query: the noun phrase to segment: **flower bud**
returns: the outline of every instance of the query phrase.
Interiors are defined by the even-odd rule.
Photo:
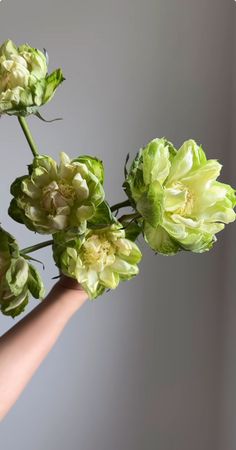
[[[47,60],[45,54],[40,51],[25,44],[17,48],[11,40],[7,40],[0,48],[0,114],[19,115],[25,116],[37,113],[39,107],[48,102],[53,96],[57,87],[64,79],[61,69],[56,70],[52,74],[48,75]]]
[[[18,245],[14,237],[0,227],[0,309],[3,314],[14,317],[23,312],[29,300],[29,295],[32,294],[36,298],[42,298],[45,293],[43,283],[37,271],[20,253]]]

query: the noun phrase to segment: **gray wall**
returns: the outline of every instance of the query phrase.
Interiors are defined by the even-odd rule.
[[[224,331],[223,334],[222,347],[223,351],[222,368],[221,373],[222,377],[221,388],[220,418],[221,428],[221,448],[225,450],[235,450],[236,446],[236,353],[235,349],[236,335],[236,305],[235,298],[236,284],[235,269],[236,247],[236,240],[234,226],[228,230],[227,243],[227,253],[228,255],[227,262],[221,266],[224,273],[225,283],[225,294],[223,298],[224,305],[222,318],[222,322]],[[236,155],[235,151],[236,145],[236,130],[235,126],[236,120],[236,105],[235,101],[236,91],[236,10],[234,7],[234,33],[233,40],[234,44],[232,58],[232,64],[233,68],[232,72],[233,78],[232,98],[231,133],[231,149],[229,179],[235,186],[236,160]]]
[[[222,301],[227,294],[231,308],[234,299],[230,288],[226,289],[226,273],[232,253],[228,246],[233,227],[229,225],[212,251],[204,255],[181,254],[172,258],[156,256],[140,242],[144,254],[139,277],[92,303],[87,303],[70,322],[52,351],[1,425],[1,442],[4,450],[65,450],[121,450],[219,450],[219,439],[232,434],[233,418],[228,429],[226,415],[229,409],[222,390],[224,350],[232,345],[235,330],[224,340],[228,317]],[[121,0],[37,1],[22,0],[15,2],[5,0],[0,5],[0,42],[10,37],[18,43],[27,42],[36,47],[46,47],[50,56],[50,69],[62,66],[67,80],[52,101],[42,112],[47,119],[63,115],[64,121],[46,125],[33,117],[29,121],[41,150],[57,158],[58,152],[64,150],[73,157],[81,153],[95,154],[104,160],[106,172],[107,199],[113,203],[123,198],[121,186],[124,160],[128,151],[134,156],[137,150],[152,138],[165,135],[178,146],[184,140],[191,137],[202,143],[209,157],[219,158],[224,165],[223,176],[229,182],[231,161],[230,148],[230,130],[232,98],[233,23],[236,5],[232,0]],[[1,118],[1,149],[7,154],[0,167],[1,223],[19,238],[22,247],[41,240],[40,236],[34,235],[9,219],[7,213],[10,196],[6,188],[15,177],[24,173],[31,156],[15,118]],[[48,290],[53,284],[51,277],[57,274],[49,249],[37,253],[46,262],[45,281]],[[0,317],[0,328],[2,333],[14,324],[12,318]],[[227,373],[234,391],[234,372],[230,366]],[[219,432],[221,422],[226,423],[224,435]],[[37,304],[32,300],[28,311]]]

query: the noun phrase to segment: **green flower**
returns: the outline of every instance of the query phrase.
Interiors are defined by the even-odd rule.
[[[138,274],[138,268],[137,264],[141,259],[141,252],[135,243],[125,237],[125,232],[120,223],[115,223],[102,228],[89,230],[89,228],[83,236],[74,235],[71,233],[60,232],[54,235],[53,254],[56,264],[61,271],[66,275],[76,279],[83,287],[91,299],[95,298],[103,293],[106,288],[115,289],[118,285],[120,281],[131,279],[134,275]]]
[[[29,300],[29,295],[32,294],[34,298],[42,298],[45,294],[43,283],[37,271],[20,253],[18,245],[13,236],[12,236],[0,227],[0,309],[3,314],[14,317],[23,312]]]
[[[7,40],[0,48],[0,114],[19,115],[26,116],[30,114],[35,114],[40,106],[48,102],[53,96],[57,87],[64,79],[61,69],[56,70],[49,75],[47,65],[47,58],[41,51],[31,47],[27,44],[17,47],[11,40]]]
[[[215,160],[207,160],[204,151],[192,140],[187,140],[177,152],[169,142],[164,139],[154,139],[145,148],[141,149],[134,161],[124,184],[125,189],[131,201],[143,219],[143,234],[149,246],[161,254],[174,254],[180,250],[188,250],[199,253],[209,250],[216,240],[215,234],[222,230],[225,225],[235,220],[235,213],[233,209],[236,203],[235,190],[229,185],[216,181],[222,166]]]
[[[72,160],[62,151],[60,155],[61,159],[59,167],[51,157],[43,155],[35,157],[31,166],[29,166],[29,175],[18,178],[14,181],[11,187],[11,192],[14,197],[10,205],[9,212],[10,216],[15,220],[26,225],[30,229],[39,233],[46,234],[52,234],[60,230],[64,230],[73,227],[79,227],[83,230],[86,225],[86,221],[94,216],[96,209],[104,200],[104,191],[102,186],[103,180],[103,167],[102,162],[95,158],[87,156],[81,156]]]

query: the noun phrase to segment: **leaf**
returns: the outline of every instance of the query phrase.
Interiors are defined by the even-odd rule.
[[[126,157],[124,168],[124,172],[125,180],[127,177],[128,173],[127,169],[127,165],[129,160],[130,154],[128,153]]]
[[[42,264],[43,268],[43,270],[45,270],[45,266],[43,262],[37,259],[33,258],[33,257],[26,254],[20,253],[21,257],[22,256],[27,260],[31,260],[35,262],[37,262],[41,264]]]
[[[46,77],[46,86],[43,98],[43,103],[47,103],[53,96],[57,87],[65,80],[61,69],[58,69],[56,70]]]
[[[34,115],[44,122],[49,123],[56,122],[54,121],[64,120],[61,118],[57,118],[49,120],[44,119],[40,113],[39,112],[38,110]]]

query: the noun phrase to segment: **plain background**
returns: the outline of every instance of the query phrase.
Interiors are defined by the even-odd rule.
[[[235,277],[235,225],[231,225],[219,235],[219,240],[211,252],[201,255],[183,253],[175,257],[156,256],[139,240],[144,254],[139,277],[93,302],[88,302],[70,322],[57,343],[1,425],[0,441],[3,450],[79,450],[234,450],[236,446],[236,368],[235,345],[236,336]],[[217,158],[223,163],[222,180],[235,185],[235,120],[236,36],[235,32],[236,4],[235,0],[84,0],[58,1],[3,0],[0,4],[0,41],[10,38],[18,44],[26,42],[38,48],[46,48],[50,58],[50,70],[61,66],[66,78],[51,103],[40,111],[47,118],[63,117],[64,121],[47,124],[30,117],[29,122],[41,151],[58,159],[58,154],[62,149],[72,157],[85,153],[98,156],[104,161],[106,172],[105,187],[108,201],[114,203],[125,198],[122,189],[124,160],[128,151],[133,157],[139,148],[155,137],[165,136],[177,146],[190,137],[202,144],[209,158]],[[16,236],[22,248],[45,238],[31,233],[22,226],[13,222],[6,214],[10,199],[9,186],[15,177],[26,173],[26,165],[31,162],[31,155],[15,118],[0,119],[0,143],[1,151],[0,180],[1,224]],[[43,274],[47,290],[53,285],[52,277],[58,274],[49,248],[36,253],[47,264]],[[0,320],[1,333],[10,328],[17,320],[2,316]],[[38,303],[32,299],[27,312]]]

